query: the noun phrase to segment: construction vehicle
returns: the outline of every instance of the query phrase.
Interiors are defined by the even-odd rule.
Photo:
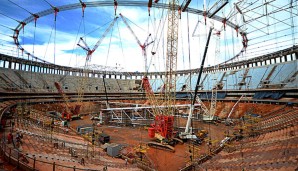
[[[208,47],[210,40],[211,34],[213,29],[211,26],[210,28],[207,41],[206,44],[204,53],[202,61],[196,85],[193,98],[189,112],[188,119],[186,125],[185,131],[179,133],[179,137],[182,139],[197,139],[197,136],[193,134],[191,127],[191,120],[194,108],[195,102],[198,101],[200,102],[202,107],[204,106],[201,101],[197,96],[197,94],[200,82],[201,77],[203,70],[205,60],[207,53]],[[210,117],[210,113],[205,117],[213,118],[213,116]],[[203,117],[204,119],[204,114]]]
[[[181,10],[176,8],[179,2],[178,0],[169,0],[168,20],[167,43],[165,76],[165,80],[162,97],[163,97],[162,101],[156,98],[149,83],[148,79],[145,74],[143,81],[143,83],[146,93],[151,105],[153,105],[154,122],[148,130],[149,137],[154,138],[156,142],[149,142],[148,146],[170,150],[170,151],[174,152],[175,150],[173,146],[178,142],[184,142],[174,136],[177,135],[174,130],[174,116],[176,112],[175,108],[176,98],[176,81],[177,73],[176,75],[177,65],[177,59],[178,39],[178,35],[179,17],[181,14]],[[160,109],[159,107],[162,103],[165,107]]]
[[[197,133],[197,137],[203,140],[203,139],[207,137],[208,133],[208,131],[203,129],[201,130]]]
[[[154,121],[155,122],[150,125],[151,126],[148,130],[148,134],[150,138],[154,138],[156,140],[154,141],[148,142],[148,146],[151,147],[168,150],[174,152],[175,150],[173,146],[180,140],[176,139],[173,138],[174,132],[173,126],[174,122],[174,116],[161,115],[157,112],[161,112],[163,110],[156,105],[160,102],[156,99],[151,87],[149,81],[147,77],[143,77],[143,86],[146,92],[146,96],[150,101],[151,105],[153,105]]]
[[[55,82],[54,84],[59,93],[62,97],[64,101],[65,105],[65,108],[61,115],[62,120],[63,119],[66,119],[68,121],[77,119],[81,119],[81,117],[79,113],[81,108],[81,105],[75,105],[75,107],[71,107],[69,104],[69,100],[65,93],[64,92],[60,84],[58,83],[60,82]]]
[[[145,90],[146,96],[152,106],[153,113],[154,117],[154,123],[152,123],[150,128],[148,128],[148,134],[150,138],[154,138],[156,140],[151,142],[150,143],[149,141],[148,146],[157,148],[161,149],[165,149],[171,151],[175,151],[174,147],[172,145],[176,144],[177,141],[173,139],[174,130],[173,127],[174,121],[174,117],[173,115],[169,116],[167,112],[166,108],[164,108],[158,107],[162,104],[161,100],[156,98],[153,91],[148,78],[146,74],[145,74],[142,80],[142,88]],[[144,60],[145,68],[145,72],[148,72],[146,49],[149,45],[153,43],[153,41],[149,42],[148,41],[151,34],[149,34],[147,38],[143,44],[142,44],[129,25],[125,18],[121,13],[120,16],[127,27],[134,37],[137,42],[137,44],[141,47]]]

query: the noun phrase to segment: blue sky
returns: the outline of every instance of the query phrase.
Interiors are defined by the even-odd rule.
[[[84,65],[86,54],[77,44],[80,36],[84,38],[91,49],[101,36],[115,16],[114,15],[114,6],[96,7],[87,7],[85,10],[85,17],[82,19],[82,11],[80,8],[67,11],[61,11],[58,13],[56,23],[54,21],[54,14],[52,14],[38,18],[36,28],[33,22],[27,24],[19,36],[19,42],[28,52],[40,58],[56,64],[76,67]],[[178,57],[177,65],[178,69],[198,68],[201,62],[205,46],[208,30],[210,25],[214,25],[215,28],[222,31],[220,37],[220,55],[216,56],[216,35],[212,36],[205,66],[212,65],[222,62],[232,57],[242,49],[242,39],[240,35],[237,35],[235,30],[227,27],[226,31],[223,31],[223,24],[207,18],[207,25],[204,24],[204,18],[190,13],[187,21],[187,13],[182,13],[182,17],[179,23],[179,34]],[[257,12],[248,12],[249,9],[263,4],[257,3],[250,6],[244,2],[238,4],[245,13],[244,18],[249,21],[257,17],[256,21],[248,23],[244,23],[243,18],[235,9],[234,0],[218,13],[221,17],[225,17],[234,12],[233,16],[230,20],[238,25],[244,25],[240,28],[248,32],[253,31],[248,38],[254,38],[250,43],[246,53],[237,60],[246,59],[256,56],[263,53],[268,53],[269,49],[297,44],[297,17],[289,18],[289,12],[285,11],[283,16],[281,12],[272,14],[272,17],[258,18],[260,15],[265,13],[265,7],[259,8]],[[147,7],[128,7],[118,6],[117,11],[117,15],[121,13],[131,21],[129,23],[139,40],[143,43],[150,32],[152,35],[152,40],[156,41],[148,47],[147,52],[148,64],[151,71],[164,71],[166,51],[166,37],[167,27],[166,10],[152,8],[150,18],[148,15],[148,11]],[[144,58],[141,50],[134,37],[119,18],[112,30],[105,38],[93,54],[91,64],[110,66],[124,68],[123,71],[144,71]],[[30,16],[28,12],[35,13],[52,8],[47,2],[54,6],[59,6],[68,4],[79,3],[79,0],[65,0],[61,1],[53,0],[37,0],[33,1],[29,0],[1,0],[0,5],[0,23],[6,27],[0,26],[0,33],[5,34],[0,37],[0,53],[10,53],[15,56],[28,58],[27,56],[17,55],[17,51],[13,43],[13,38],[4,35],[13,35],[13,31],[5,27],[14,29],[18,24],[16,20],[21,21]],[[193,8],[203,10],[203,6],[202,1],[193,0],[189,6]],[[267,7],[267,11],[271,12],[277,9],[276,5],[286,1],[276,0],[280,2],[273,2]],[[283,19],[287,23],[294,25],[293,29],[280,21]],[[206,1],[209,8],[217,1]],[[154,56],[150,55],[152,50],[157,52]],[[201,36],[192,37],[192,32]],[[262,27],[267,24],[272,26],[265,28]],[[199,20],[200,22],[195,30],[195,26]],[[297,5],[297,1],[294,1],[294,5]],[[159,1],[161,2],[167,3],[167,1]],[[85,2],[94,2],[90,0]],[[190,40],[187,39],[189,34]],[[18,4],[21,8],[14,4]]]

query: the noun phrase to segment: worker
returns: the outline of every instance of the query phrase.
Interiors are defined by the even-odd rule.
[[[84,158],[81,158],[81,165],[84,165],[85,167]]]
[[[6,143],[10,144],[13,140],[13,136],[11,132],[7,135],[7,138],[8,142]]]
[[[128,163],[128,160],[126,158],[125,161],[126,167]]]
[[[69,129],[66,127],[65,132],[67,135],[69,130]]]
[[[22,140],[21,142],[22,137],[19,132],[17,132],[16,137],[16,142],[18,146],[22,144]]]

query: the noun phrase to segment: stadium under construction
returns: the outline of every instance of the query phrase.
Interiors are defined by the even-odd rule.
[[[298,167],[298,17],[298,0],[202,0],[129,0],[69,0],[65,1],[45,0],[34,1],[26,0],[1,0],[0,5],[0,137],[0,170],[39,170],[43,171],[68,170],[182,170],[273,170],[296,171]]]

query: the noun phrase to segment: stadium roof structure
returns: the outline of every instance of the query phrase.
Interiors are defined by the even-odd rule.
[[[144,60],[140,49],[133,36],[129,32],[124,24],[118,19],[116,24],[108,33],[104,34],[110,22],[121,13],[127,18],[132,29],[140,40],[144,40],[152,33],[150,39],[153,43],[146,49],[148,54],[153,51],[148,57],[150,72],[164,71],[164,62],[166,38],[168,1],[160,1],[149,6],[148,1],[128,1],[118,0],[116,5],[113,1],[102,0],[94,1],[69,0],[65,1],[43,0],[33,2],[28,0],[2,0],[0,8],[0,44],[0,53],[6,54],[20,58],[66,66],[74,67],[81,66],[85,62],[86,52],[77,45],[81,36],[89,47],[93,47],[100,38],[102,42],[92,57],[92,65],[103,66],[110,66],[102,68],[124,68],[124,71],[143,71]],[[264,0],[260,1],[250,0],[227,1],[223,0],[202,2],[197,0],[185,0],[177,6],[177,10],[182,9],[181,18],[179,22],[179,31],[178,70],[184,70],[197,68],[203,52],[209,28],[214,27],[215,29],[208,53],[207,65],[211,66],[244,61],[294,47],[298,44],[298,8],[298,2],[294,0]]]

